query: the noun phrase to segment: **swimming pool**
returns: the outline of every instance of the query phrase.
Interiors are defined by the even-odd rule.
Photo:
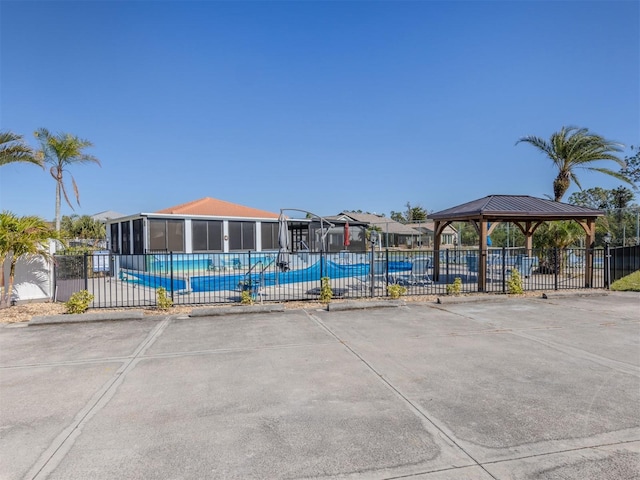
[[[173,280],[169,276],[156,273],[121,269],[120,279],[126,281],[156,289],[162,287],[170,291],[209,292],[213,291],[236,290],[239,284],[247,279],[246,274],[215,274],[201,275],[175,274]],[[334,279],[356,277],[366,277],[369,273],[369,264],[339,264],[323,259],[306,268],[290,270],[286,272],[266,272],[262,274],[258,272],[250,274],[251,281],[257,283],[262,280],[264,286],[272,286],[280,284],[290,284],[294,283],[318,281],[324,276]],[[406,265],[394,265],[393,268],[406,270]],[[392,262],[400,264],[405,262]]]

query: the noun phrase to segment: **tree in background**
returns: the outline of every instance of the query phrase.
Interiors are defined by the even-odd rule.
[[[100,161],[95,157],[84,153],[85,149],[94,145],[89,141],[81,139],[68,133],[51,134],[47,129],[41,128],[34,133],[35,137],[39,140],[41,147],[40,151],[45,163],[51,165],[50,173],[56,182],[55,218],[56,222],[56,231],[59,232],[61,227],[61,218],[60,214],[61,198],[63,195],[69,207],[74,208],[68,197],[64,182],[64,173],[69,173],[68,168],[74,164],[95,163],[100,165]],[[80,205],[79,191],[75,179],[71,176],[72,184],[77,204]]]
[[[597,219],[596,226],[596,244],[602,244],[602,238],[606,232],[612,233],[612,245],[624,245],[630,243],[636,244],[640,218],[639,206],[632,203],[635,196],[632,190],[623,186],[609,190],[598,187],[574,193],[569,197],[569,203],[606,211],[605,216]]]
[[[0,308],[9,306],[14,286],[16,264],[19,259],[25,257],[40,257],[46,260],[50,260],[49,245],[49,240],[59,240],[58,234],[50,228],[49,223],[37,216],[28,216],[18,217],[14,214],[6,211],[0,214]],[[9,261],[9,286],[5,291],[4,265],[7,260]]]
[[[579,246],[581,238],[584,238],[584,231],[580,225],[573,221],[552,221],[541,224],[536,230],[533,236],[533,247],[537,252],[540,262],[539,271],[547,273],[559,272],[562,268],[567,259],[569,253],[566,249],[573,246]]]
[[[561,201],[572,182],[582,189],[575,171],[580,168],[609,175],[627,183],[633,184],[625,174],[604,168],[589,166],[598,161],[613,161],[623,168],[627,165],[615,154],[622,151],[623,145],[606,139],[599,135],[589,132],[587,128],[569,127],[563,126],[560,131],[552,134],[548,142],[540,137],[529,136],[519,139],[516,145],[523,142],[531,144],[549,157],[558,171],[557,175],[553,183],[554,201]]]
[[[61,220],[61,230],[63,238],[70,239],[78,239],[99,241],[106,239],[106,229],[103,223],[87,215],[78,216],[76,213],[70,216],[63,216]]]
[[[620,173],[628,178],[635,184],[635,188],[637,191],[640,187],[640,147],[631,146],[630,149],[636,153],[625,157],[625,161],[626,165],[621,169]]]
[[[8,131],[2,131],[0,134],[0,166],[12,163],[22,162],[23,163],[31,163],[43,167],[43,161],[29,146],[24,143],[22,136]]]
[[[621,186],[615,189],[609,190],[598,187],[585,190],[571,194],[569,198],[569,203],[594,209],[607,210],[627,208],[634,197],[634,193],[628,188]]]
[[[400,223],[408,223],[423,222],[427,220],[428,212],[423,207],[419,206],[412,207],[408,201],[406,205],[407,209],[403,212],[391,211],[391,219]]]

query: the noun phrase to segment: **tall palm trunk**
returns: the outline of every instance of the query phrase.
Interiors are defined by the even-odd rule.
[[[56,183],[56,199],[55,208],[56,228],[55,226],[56,232],[60,232],[61,226],[61,218],[60,214],[61,204],[61,200],[60,183]]]
[[[56,175],[52,175],[56,181],[56,188],[55,211],[55,220],[56,224],[55,229],[56,232],[60,232],[61,228],[61,199],[62,177],[62,171],[59,169],[57,169]]]
[[[553,183],[554,199],[556,202],[560,202],[563,197],[570,186],[570,176],[564,172],[560,172],[556,178]]]

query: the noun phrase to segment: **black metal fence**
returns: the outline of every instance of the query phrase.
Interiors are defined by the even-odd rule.
[[[640,270],[640,245],[633,246],[610,248],[611,276],[611,282],[615,281],[636,271]]]
[[[240,302],[244,290],[257,302],[280,302],[318,299],[321,292],[321,278],[329,277],[334,298],[388,297],[391,285],[399,285],[406,289],[405,295],[446,295],[455,283],[459,283],[460,293],[478,292],[479,250],[381,250],[376,249],[362,252],[319,253],[301,252],[287,256],[284,269],[276,265],[277,252],[253,252],[190,254],[163,252],[132,255],[119,255],[104,251],[72,256],[56,255],[56,301],[66,301],[72,293],[85,289],[95,296],[91,307],[139,307],[156,305],[158,288],[164,288],[175,305],[196,305]],[[519,272],[523,290],[551,290],[593,288],[606,288],[604,249],[591,250],[591,265],[586,265],[585,249],[529,251],[522,249],[490,248],[487,252],[485,292],[508,293],[515,269]],[[619,255],[612,249],[612,279],[620,272],[638,268],[638,248]],[[440,270],[434,271],[437,262]]]

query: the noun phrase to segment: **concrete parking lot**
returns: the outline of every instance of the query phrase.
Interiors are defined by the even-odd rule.
[[[514,299],[490,296],[488,300],[340,311],[306,310],[210,317],[167,316],[128,321],[29,326],[7,324],[0,329],[0,479],[305,479],[314,478],[450,480],[527,479],[640,479],[640,294],[613,294]]]

